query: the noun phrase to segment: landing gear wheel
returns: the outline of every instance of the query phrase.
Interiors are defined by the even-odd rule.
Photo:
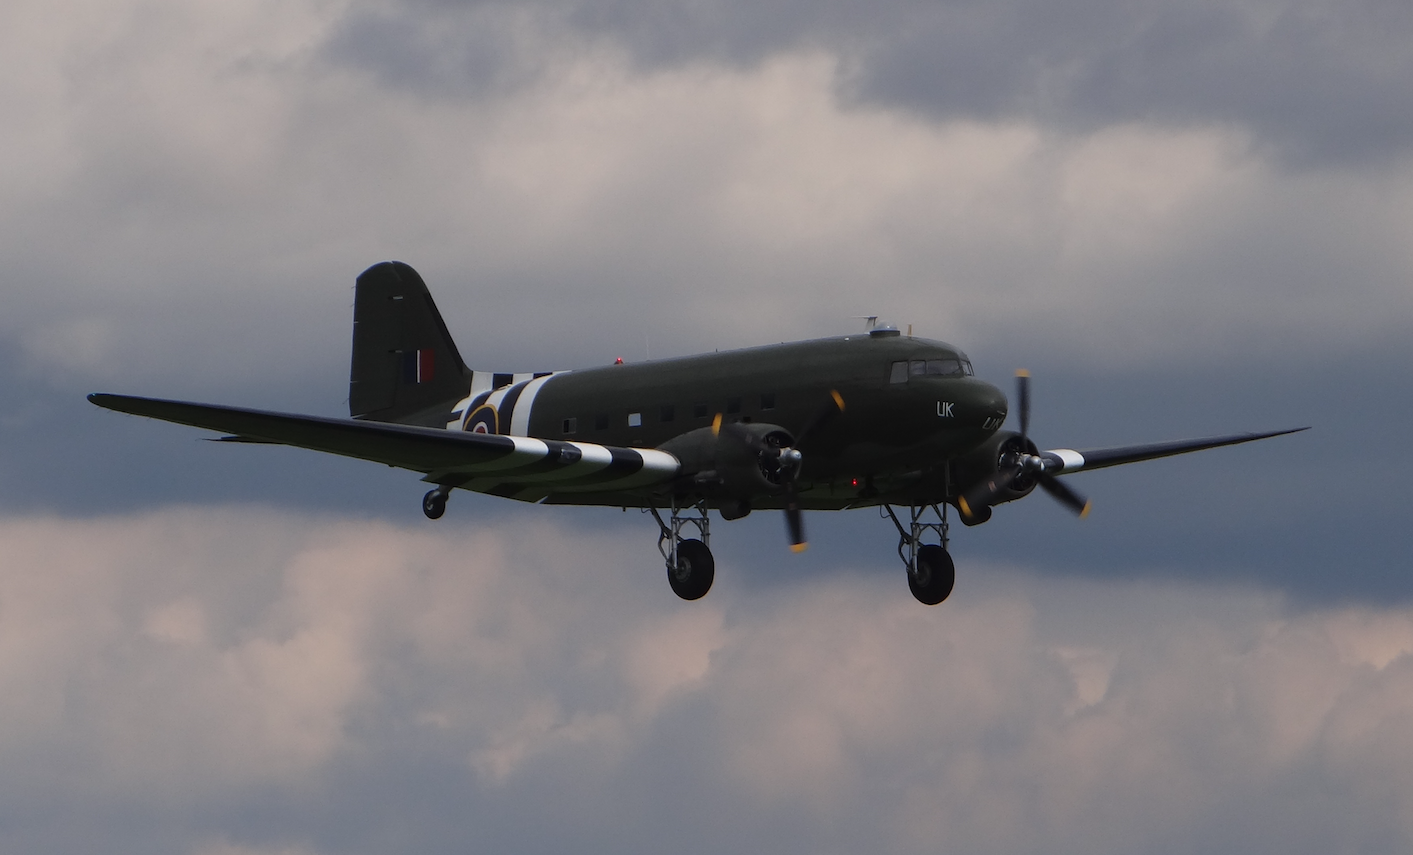
[[[434,520],[438,519],[443,516],[446,508],[446,494],[439,490],[434,489],[426,494],[423,499],[422,506],[423,511],[427,518]]]
[[[935,605],[945,600],[952,591],[955,580],[955,565],[949,553],[940,545],[931,544],[919,547],[914,568],[909,569],[908,578],[910,589],[917,600],[928,605]]]
[[[677,548],[677,567],[668,565],[667,572],[670,585],[675,593],[684,600],[697,600],[704,596],[709,590],[714,580],[714,560],[709,549],[701,540],[687,539],[679,542]]]

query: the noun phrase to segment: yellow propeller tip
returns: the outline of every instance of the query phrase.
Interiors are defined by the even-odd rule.
[[[962,514],[968,517],[973,516],[969,505],[963,497],[958,497],[958,508]]]
[[[1092,507],[1092,503],[1087,501],[1084,506],[1079,515],[1079,519],[1085,519],[1089,514]]]
[[[714,417],[711,428],[714,436],[719,434],[723,418],[721,413],[717,413]]]
[[[797,553],[801,553],[807,549],[808,544],[804,542],[796,544],[791,544],[790,548],[792,552]]]
[[[845,411],[845,401],[837,390],[831,390],[831,396],[840,411]]]
[[[1029,377],[1031,376],[1029,371],[1025,369],[1019,369],[1016,373],[1016,377]]]

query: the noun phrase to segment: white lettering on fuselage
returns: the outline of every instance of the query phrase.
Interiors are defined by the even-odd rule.
[[[953,410],[954,402],[943,402],[939,401],[937,405],[937,416],[944,418],[953,418],[954,414]]]

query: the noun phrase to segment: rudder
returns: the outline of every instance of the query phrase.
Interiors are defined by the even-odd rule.
[[[450,410],[468,391],[471,379],[468,371],[422,278],[410,266],[396,261],[377,264],[364,271],[356,282],[349,401],[352,418],[442,427]]]

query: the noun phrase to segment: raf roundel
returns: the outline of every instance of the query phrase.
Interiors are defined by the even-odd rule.
[[[466,420],[463,429],[468,432],[484,434],[498,434],[498,413],[492,404],[483,404],[471,413]]]

